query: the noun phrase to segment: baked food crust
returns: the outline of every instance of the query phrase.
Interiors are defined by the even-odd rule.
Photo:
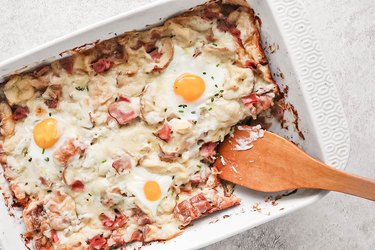
[[[239,204],[239,199],[227,192],[218,179],[216,170],[208,166],[214,160],[216,143],[223,139],[235,123],[249,116],[255,119],[259,113],[273,105],[273,99],[278,90],[272,78],[268,63],[261,46],[260,33],[260,21],[245,1],[237,0],[209,1],[169,20],[162,25],[145,31],[129,32],[114,38],[98,43],[92,48],[84,50],[71,50],[72,56],[37,69],[33,72],[12,76],[3,87],[6,98],[0,104],[1,122],[1,132],[4,145],[1,160],[5,175],[17,201],[23,208],[23,214],[29,237],[33,239],[36,249],[97,249],[121,246],[133,241],[143,241],[166,240],[180,234],[182,229],[192,221],[213,212]],[[17,153],[12,153],[15,146],[10,143],[29,112],[36,112],[30,104],[34,99],[43,100],[45,110],[55,109],[63,112],[66,99],[67,82],[60,82],[65,79],[73,79],[71,83],[82,82],[88,86],[88,97],[95,102],[90,102],[89,121],[93,127],[102,125],[109,128],[115,123],[115,129],[130,127],[133,122],[141,122],[145,130],[140,132],[153,131],[153,135],[165,142],[160,142],[156,160],[150,157],[129,157],[137,162],[132,164],[146,166],[150,169],[157,165],[165,167],[154,171],[160,174],[168,174],[165,169],[173,169],[176,179],[182,175],[179,169],[182,164],[181,155],[183,151],[170,152],[168,145],[169,135],[165,136],[166,124],[173,124],[172,114],[157,121],[149,102],[154,100],[151,94],[148,79],[154,78],[168,69],[175,53],[175,45],[182,47],[196,47],[196,57],[203,53],[227,61],[241,72],[247,72],[253,76],[252,87],[246,94],[235,95],[242,86],[234,84],[226,87],[223,99],[230,99],[242,103],[238,112],[233,110],[233,114],[241,113],[233,121],[229,120],[216,131],[205,131],[205,137],[199,137],[199,160],[204,162],[205,176],[190,174],[173,188],[172,200],[158,218],[154,218],[142,209],[141,205],[131,200],[129,209],[121,210],[114,200],[129,198],[126,191],[113,187],[109,193],[98,195],[101,206],[112,209],[99,214],[90,221],[79,214],[77,207],[83,205],[80,196],[74,193],[87,186],[83,181],[70,179],[68,172],[75,168],[70,165],[88,149],[69,140],[58,151],[55,160],[62,170],[59,176],[59,186],[45,176],[38,177],[41,185],[30,191],[23,179],[21,183],[19,170],[10,159],[18,157]],[[139,112],[129,104],[126,109],[134,109],[132,115],[124,115],[122,109],[128,97],[139,101]],[[112,164],[116,171],[109,178],[119,178],[125,170]],[[186,137],[178,137],[174,136],[172,142],[181,147]],[[228,36],[233,47],[219,46]],[[106,78],[115,79],[116,88],[107,83]],[[93,233],[83,232],[82,227],[94,228]],[[172,130],[181,129],[182,123],[175,123]],[[201,39],[204,43],[203,47],[196,46],[196,42]],[[184,145],[186,150],[192,145]],[[168,229],[161,228],[168,224]],[[96,226],[88,226],[92,222]],[[137,82],[136,87],[131,84]]]

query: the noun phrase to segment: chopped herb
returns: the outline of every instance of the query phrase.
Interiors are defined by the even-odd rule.
[[[196,114],[196,111],[191,111],[191,114]]]
[[[193,121],[194,124],[197,124],[197,121]]]
[[[46,157],[44,160],[47,162],[49,162],[50,158],[49,160],[49,157]]]
[[[212,110],[212,107],[211,107],[207,110],[210,111]]]
[[[167,110],[167,108],[165,108],[164,111],[165,113]]]
[[[214,76],[211,76],[211,79],[214,80]]]
[[[102,160],[101,163],[106,163],[108,161],[106,160]]]
[[[204,75],[206,75],[206,72],[203,72]]]
[[[53,191],[51,190],[47,190],[47,193],[51,193]]]
[[[217,93],[214,95],[215,97],[219,96],[219,93]]]
[[[43,155],[45,153],[45,149],[43,149],[42,152]]]
[[[52,115],[52,113],[49,113],[50,118]]]
[[[86,199],[87,203],[89,200],[90,199]]]
[[[175,176],[172,176],[172,180],[174,180]]]
[[[32,158],[29,158],[28,161],[31,162],[32,160]]]
[[[202,110],[206,109],[206,107],[204,106],[199,108]]]
[[[219,67],[220,64],[216,64],[216,67]]]
[[[177,107],[187,108],[186,107],[188,106],[186,104],[182,104]]]
[[[214,102],[214,98],[211,98],[211,102]]]
[[[217,88],[218,88],[218,85],[217,84],[213,85]]]
[[[179,110],[180,113],[184,113],[184,110]]]
[[[223,90],[219,90],[220,93],[223,93],[225,91]]]
[[[201,165],[197,165],[197,166],[200,170],[202,167]]]
[[[212,45],[217,47],[218,45],[216,43],[212,43]]]
[[[26,187],[28,184],[28,182],[26,182],[25,185]]]
[[[26,148],[25,147],[22,151],[23,156],[25,157],[28,153],[28,149]]]
[[[85,87],[78,86],[74,88],[77,89],[75,90],[81,91],[85,90]]]
[[[178,201],[179,197],[179,194],[177,194],[176,198]]]
[[[91,193],[88,193],[89,196],[92,196]]]

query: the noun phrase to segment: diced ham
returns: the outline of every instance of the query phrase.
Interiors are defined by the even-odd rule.
[[[72,183],[70,185],[71,190],[75,191],[76,192],[82,192],[84,191],[84,187],[85,187],[83,182],[79,180],[77,180]]]
[[[245,106],[249,107],[254,106],[252,105],[258,102],[258,98],[256,94],[254,92],[249,95],[241,98],[241,100]]]
[[[112,67],[112,62],[110,60],[106,59],[99,59],[98,61],[92,64],[92,67],[96,73],[102,73],[108,70]]]
[[[16,121],[21,120],[25,118],[26,118],[29,113],[30,112],[28,107],[26,106],[16,106],[16,107],[13,113],[13,119]]]
[[[171,137],[172,128],[166,121],[161,128],[156,132],[154,134],[162,140],[166,142],[170,142],[169,141]]]
[[[59,62],[61,66],[67,73],[72,74],[73,74],[73,58],[71,57],[68,57],[61,59]]]
[[[123,155],[121,158],[117,159],[112,163],[112,167],[118,172],[116,173],[121,173],[125,171],[126,170],[130,170],[131,168],[131,160],[129,156],[127,155]]]
[[[106,244],[107,242],[105,238],[104,238],[100,235],[96,235],[96,236],[89,240],[89,245],[90,249],[94,249],[99,250],[103,248]]]
[[[120,102],[115,102],[110,105],[108,109],[110,116],[114,118],[120,125],[124,125],[128,123],[137,117],[138,117],[138,114],[134,111],[129,103],[125,101],[118,101]]]
[[[215,142],[206,142],[208,143],[204,143],[200,149],[200,155],[206,158],[208,158],[214,155],[215,155],[216,151],[215,153],[215,149],[217,145],[217,143]]]
[[[54,243],[57,243],[59,240],[56,230],[52,229],[51,232],[51,238]]]

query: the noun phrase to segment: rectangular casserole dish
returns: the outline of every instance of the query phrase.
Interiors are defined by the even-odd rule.
[[[278,125],[272,126],[272,130],[296,142],[310,154],[328,164],[341,169],[345,166],[349,152],[349,137],[344,114],[333,83],[323,57],[305,14],[302,4],[298,1],[269,1],[253,0],[249,2],[262,21],[262,37],[265,50],[275,79],[281,87],[288,86],[289,90],[287,97],[287,101],[293,104],[299,115],[299,127],[306,140],[301,139],[291,125],[289,130],[281,130]],[[154,243],[144,248],[183,249],[199,248],[223,239],[250,228],[256,226],[310,204],[324,196],[326,192],[322,192],[310,190],[300,190],[295,194],[284,198],[272,204],[276,195],[260,193],[238,187],[234,193],[243,200],[240,206],[211,215],[196,222],[180,236],[165,243]],[[10,60],[0,63],[0,80],[17,70],[23,71],[40,64],[46,58],[50,61],[60,58],[60,52],[88,43],[109,38],[116,34],[135,29],[143,29],[146,25],[159,23],[166,18],[205,2],[201,0],[184,1],[162,0],[127,13],[112,18],[54,41]],[[1,200],[0,205],[0,246],[4,249],[25,249],[20,234],[25,231],[20,219],[10,218],[8,209]],[[6,187],[1,180],[0,185],[4,193]],[[17,211],[10,211],[18,217]],[[270,195],[274,197],[265,201]]]

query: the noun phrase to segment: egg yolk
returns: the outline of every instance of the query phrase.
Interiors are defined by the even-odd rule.
[[[174,90],[175,94],[181,96],[185,101],[190,102],[197,100],[204,92],[206,87],[205,84],[204,80],[200,77],[196,75],[186,73],[181,75],[175,80],[174,85]]]
[[[52,118],[48,118],[40,122],[34,127],[33,134],[34,140],[35,142],[40,148],[45,149],[52,147],[58,140],[60,136],[59,133],[57,126],[58,121],[56,119]]]
[[[161,196],[161,189],[159,185],[156,181],[147,181],[144,186],[144,191],[146,198],[150,201],[154,201],[158,200]]]

